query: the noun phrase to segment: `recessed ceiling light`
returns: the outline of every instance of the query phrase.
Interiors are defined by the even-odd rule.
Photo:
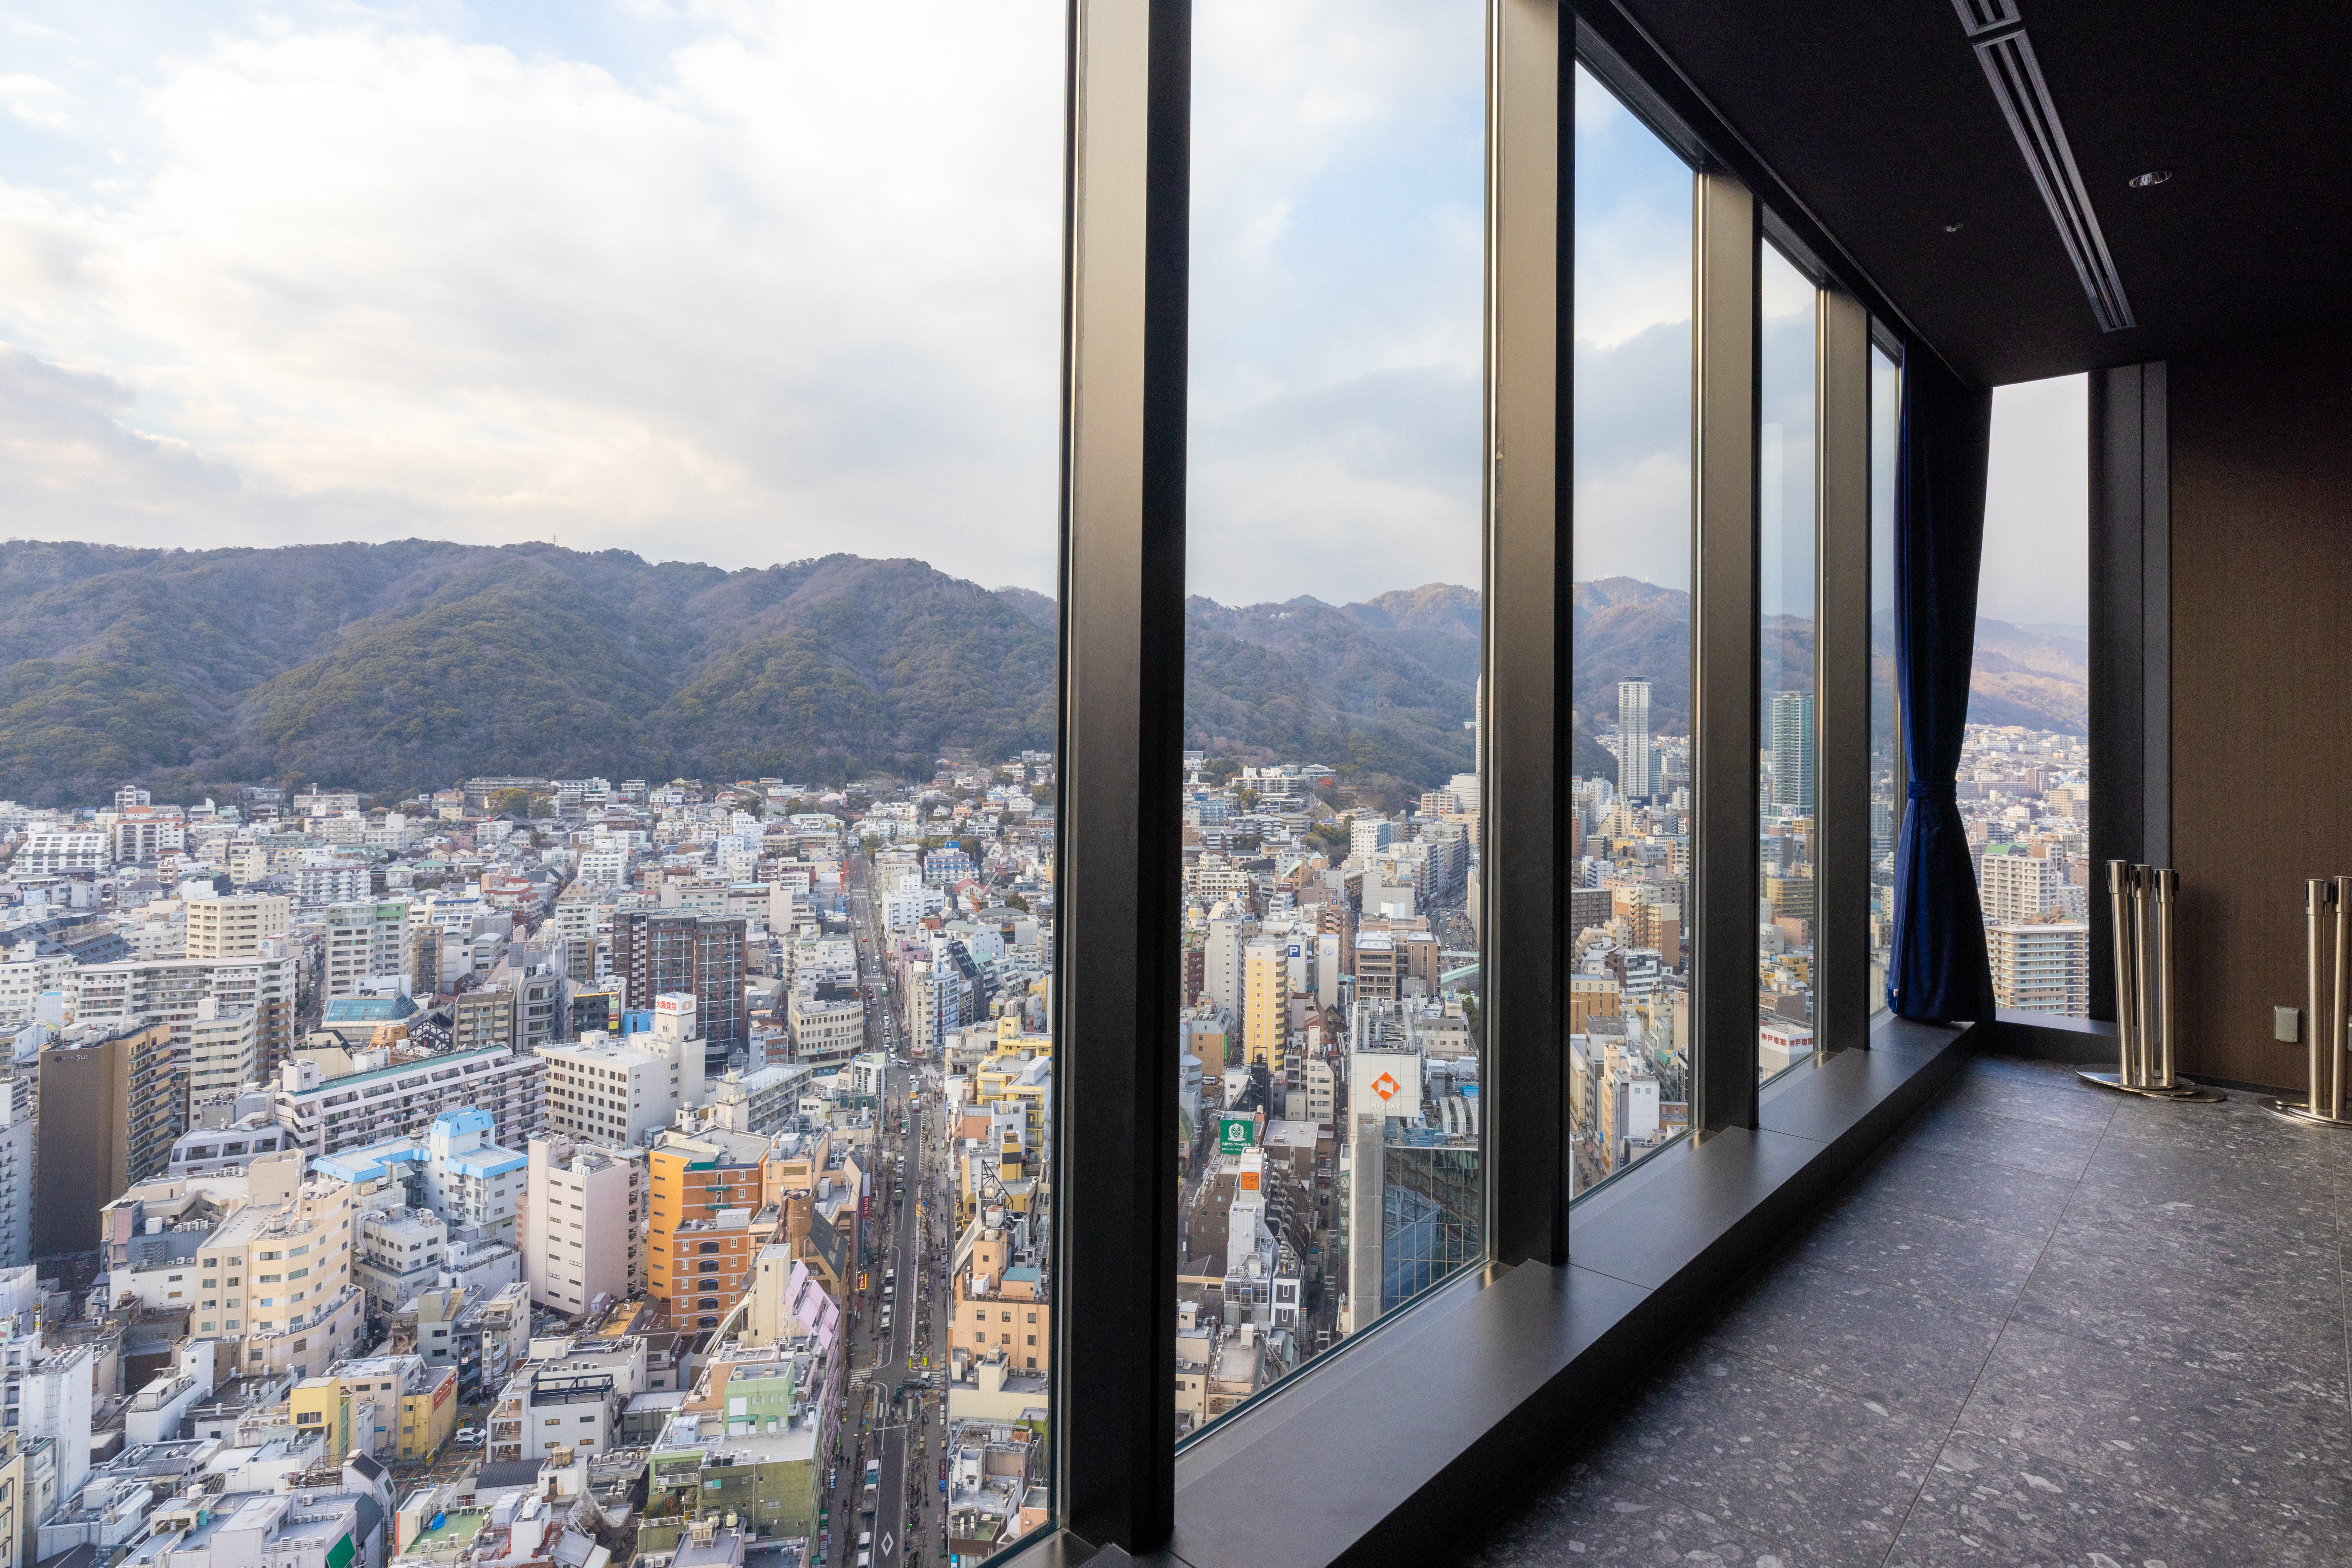
[[[1944,225],[1944,232],[1949,234],[1960,231],[1963,225],[1960,222],[1954,222]]]
[[[2170,170],[2152,170],[2132,177],[2127,183],[2131,188],[2149,188],[2165,183],[2174,177]]]

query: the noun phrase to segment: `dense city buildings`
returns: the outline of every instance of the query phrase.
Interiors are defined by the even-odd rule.
[[[929,1390],[929,1450],[966,1456],[923,1525],[941,1541],[1003,1542],[1040,1520],[1051,1349],[1053,852],[1052,759],[1030,751],[992,765],[946,762],[929,782],[824,789],[773,779],[723,784],[499,776],[383,805],[349,789],[258,787],[184,811],[134,788],[95,812],[0,810],[0,845],[18,883],[0,998],[16,1063],[0,1114],[0,1270],[33,1263],[71,1296],[168,1323],[194,1369],[156,1379],[109,1371],[80,1405],[37,1419],[79,1454],[119,1389],[161,1441],[205,1418],[285,1446],[289,1478],[338,1460],[403,1469],[464,1455],[533,1465],[594,1464],[612,1485],[666,1500],[634,1538],[638,1551],[695,1548],[692,1531],[731,1515],[757,1543],[810,1543],[858,1510],[834,1489],[854,1354]],[[1292,1004],[1317,987],[1296,938],[1259,963],[1261,1047],[1333,1114],[1330,1065],[1298,1060]],[[1378,839],[1395,935],[1420,932],[1423,889],[1459,899],[1462,855],[1402,830]],[[425,1511],[407,1556],[457,1568]],[[79,1469],[44,1495],[60,1521],[87,1506]],[[76,1365],[37,1335],[12,1353],[26,1368]],[[1405,962],[1382,986],[1423,988],[1435,958]],[[131,1531],[169,1525],[169,1510],[122,1517]]]

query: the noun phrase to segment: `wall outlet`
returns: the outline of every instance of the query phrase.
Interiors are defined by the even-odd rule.
[[[2300,1009],[2293,1007],[2273,1007],[2273,1038],[2280,1041],[2293,1043],[2300,1040]]]

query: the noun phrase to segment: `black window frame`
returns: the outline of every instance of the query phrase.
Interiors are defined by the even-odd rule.
[[[1069,23],[1055,1022],[1051,1525],[1000,1561],[1366,1562],[1434,1542],[1515,1483],[1958,1068],[1972,1030],[1873,1018],[1867,1003],[1870,346],[1913,351],[1918,337],[1867,276],[1625,15],[1602,0],[1488,0],[1486,628],[1481,892],[1485,923],[1486,1264],[1381,1320],[1180,1450],[1175,1444],[1175,1020],[1181,1008],[1181,862],[1191,27],[1190,0],[1070,0]],[[1695,166],[1692,1135],[1571,1202],[1566,1041],[1570,664],[1574,68],[1581,63]],[[1821,819],[1814,1062],[1759,1085],[1755,1019],[1758,256],[1768,241],[1797,259],[1821,287],[1816,676]]]

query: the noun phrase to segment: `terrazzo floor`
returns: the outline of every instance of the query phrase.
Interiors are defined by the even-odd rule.
[[[1494,1518],[1449,1561],[1456,1568],[1556,1564],[1738,1564],[1747,1568],[2194,1568],[2205,1564],[2352,1564],[2352,1415],[2347,1414],[2347,1304],[2338,1215],[2352,1194],[2352,1132],[2287,1125],[2237,1092],[2223,1104],[2168,1105],[2094,1090],[2051,1064],[1980,1056],[1600,1422],[1552,1473]]]

